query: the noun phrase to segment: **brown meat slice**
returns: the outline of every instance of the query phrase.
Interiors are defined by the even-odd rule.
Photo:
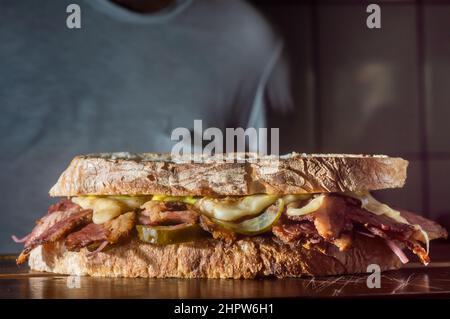
[[[139,221],[141,224],[153,226],[162,225],[168,226],[169,225],[174,225],[186,223],[198,223],[199,214],[195,211],[190,208],[190,206],[184,203],[174,202],[148,201],[150,202],[145,203],[142,208],[144,209],[141,213],[139,217]]]
[[[48,207],[47,215],[51,214],[58,211],[67,211],[79,207],[79,205],[78,205],[70,200],[71,199],[62,199],[64,200],[60,200],[59,202],[52,205]]]
[[[29,235],[26,236],[26,240],[24,246],[26,248],[46,231],[54,225],[59,222],[68,218],[74,214],[78,213],[82,208],[78,205],[73,203],[69,200],[63,200],[59,202],[50,206],[46,215],[37,221],[35,226]]]
[[[135,226],[136,216],[134,212],[128,212],[120,216],[109,222],[107,226],[109,233],[107,237],[107,241],[112,244],[118,242],[122,239],[128,236]]]
[[[123,214],[112,220],[101,224],[97,224],[91,223],[80,230],[69,235],[66,239],[65,244],[68,250],[77,251],[84,247],[106,241],[110,244],[114,244],[128,237],[133,229],[135,224],[135,212],[129,212],[124,214]]]
[[[207,231],[207,232],[211,233],[214,239],[222,240],[224,242],[228,244],[232,244],[237,238],[237,236],[235,232],[231,230],[225,228],[213,222],[211,219],[204,215],[200,215],[199,219],[199,223],[203,230]]]
[[[422,246],[419,241],[416,240],[412,238],[404,240],[396,240],[398,241],[402,244],[404,245],[416,255],[417,255],[423,264],[427,265],[430,261],[430,259],[427,252]],[[369,225],[368,229],[371,233],[379,237],[383,238],[387,240],[393,240],[393,238],[382,230],[378,228],[370,226]]]
[[[340,251],[344,251],[351,247],[353,239],[351,234],[347,233],[341,233],[339,237],[334,239],[332,242],[336,247],[338,247]]]
[[[103,224],[99,224],[91,223],[86,226],[80,230],[71,234],[69,234],[65,241],[65,245],[68,250],[73,251],[77,251],[82,248],[90,245],[94,243],[105,241],[108,235],[107,229]]]
[[[21,253],[17,259],[17,264],[20,264],[26,261],[32,249],[36,247],[47,243],[56,242],[75,229],[92,221],[92,210],[82,210],[79,206],[64,212],[58,211],[46,216],[59,216],[59,220],[52,219],[50,223],[47,219],[35,227],[39,227],[39,232],[34,233],[36,235],[29,238],[25,245],[25,249]],[[34,229],[32,233],[33,235]]]
[[[153,212],[150,214],[141,214],[138,221],[142,224],[151,226],[164,225],[174,225],[186,223],[197,223],[198,221],[199,214],[191,210],[186,210],[182,211],[175,211]]]
[[[440,238],[447,238],[448,234],[445,228],[433,221],[414,213],[401,209],[395,209],[400,212],[401,216],[407,220],[410,225],[398,222],[384,215],[376,215],[359,207],[359,201],[355,200],[356,199],[345,197],[346,200],[351,208],[351,218],[353,222],[370,225],[378,228],[394,236],[399,236],[403,239],[409,239],[411,236],[423,242],[425,241],[420,231],[418,232],[413,225],[419,225],[428,235],[430,240]]]
[[[405,218],[410,224],[416,224],[420,225],[423,230],[428,234],[430,240],[441,238],[447,238],[448,234],[445,228],[435,222],[421,216],[405,210],[400,210],[401,216]]]
[[[421,246],[420,242],[425,243],[421,230],[416,229],[415,224],[420,225],[424,231],[428,233],[430,239],[441,238],[446,238],[447,234],[446,230],[436,223],[422,217],[406,211],[400,211],[402,216],[411,224],[401,223],[396,221],[388,216],[375,214],[361,208],[358,201],[343,196],[333,195],[327,195],[321,207],[316,211],[310,214],[303,216],[287,216],[291,221],[308,221],[313,222],[318,234],[324,239],[338,246],[341,250],[347,248],[351,243],[351,236],[348,235],[348,231],[354,227],[359,228],[363,227],[373,234],[388,240],[396,240],[402,243],[409,249],[417,255],[423,263],[428,263],[429,259],[425,249]],[[286,223],[273,227],[273,232],[276,236],[285,241],[291,241],[303,237],[309,237],[303,233],[304,231],[300,226],[284,222]]]
[[[428,264],[430,259],[426,251],[420,242],[425,243],[425,239],[421,231],[417,229],[414,225],[419,225],[428,235],[430,240],[447,236],[446,230],[436,223],[425,218],[412,213],[400,210],[401,216],[405,218],[410,224],[397,222],[391,218],[384,215],[377,215],[367,211],[350,202],[347,216],[354,223],[359,223],[373,234],[388,240],[397,240],[418,256],[422,263]]]
[[[341,232],[351,230],[354,224],[359,224],[365,227],[376,227],[394,236],[403,239],[409,238],[415,230],[413,226],[406,224],[400,223],[384,215],[377,215],[361,208],[351,201],[347,201],[345,197],[333,195],[327,195],[324,200],[322,206],[316,211],[310,214],[303,216],[289,216],[290,219],[297,220],[308,220],[314,223],[320,235],[326,239],[331,239],[339,237]]]
[[[320,235],[315,225],[312,221],[296,221],[290,220],[284,216],[282,216],[276,225],[272,229],[273,234],[284,242],[292,244],[301,240],[304,239],[311,243],[317,243],[325,240],[335,245],[342,251],[347,249],[351,246],[352,242],[352,236],[347,232],[341,232],[337,238],[330,238],[326,239]]]
[[[148,201],[141,207],[143,210],[143,214],[148,215],[154,214],[158,214],[159,212],[170,211],[183,211],[187,210],[187,204],[185,203],[173,201],[166,201],[168,202],[160,201]]]
[[[407,242],[406,240],[406,245],[413,253],[419,257],[422,263],[426,265],[429,264],[430,260],[430,258],[427,252],[419,242],[415,240],[408,240]]]
[[[403,223],[398,222],[387,216],[383,215],[377,215],[359,207],[355,206],[348,206],[346,216],[352,223],[356,223],[362,225],[366,228],[371,227],[375,227],[385,232],[390,235],[390,236],[401,240],[405,240],[411,237],[411,235],[415,232],[415,228],[411,225]]]
[[[421,231],[415,228],[414,225],[418,225],[427,233],[430,240],[438,238],[447,238],[447,232],[443,227],[436,223],[418,215],[406,211],[400,210],[401,216],[405,218],[410,224],[398,223],[388,217],[376,215],[359,208],[352,207],[350,214],[352,219],[360,221],[366,220],[365,227],[374,235],[390,240],[396,240],[402,243],[420,259],[422,263],[427,264],[429,263],[430,259],[427,252],[421,244],[422,243],[427,243]],[[369,218],[364,218],[365,215]]]
[[[293,221],[283,214],[278,221],[272,228],[272,233],[281,240],[286,243],[292,243],[304,238],[308,239],[313,238],[322,240],[315,227],[313,222],[309,220],[297,221]]]
[[[320,208],[314,212],[310,214],[302,216],[288,216],[290,219],[299,221],[306,220],[313,222],[320,236],[327,240],[333,240],[340,237],[342,231],[351,229],[352,227],[351,223],[346,218],[346,214],[347,206],[345,201],[343,198],[336,196],[325,196],[322,204]]]
[[[321,207],[313,213],[302,216],[288,216],[288,219],[296,221],[308,221],[314,223],[315,233],[317,234],[322,238],[338,247],[341,251],[351,247],[352,238],[349,234],[349,232],[353,227],[352,223],[346,217],[347,205],[345,200],[339,196],[325,196]],[[302,237],[311,238],[311,231],[305,236],[304,230],[305,226],[301,224],[298,225],[284,222],[281,227],[282,229],[275,229],[275,233],[278,237],[282,236],[285,240],[289,238]],[[297,236],[293,235],[297,232]],[[286,236],[287,232],[290,236]]]
[[[352,201],[347,201],[343,196],[327,195],[324,200],[322,206],[316,211],[310,214],[303,216],[289,216],[290,219],[297,220],[308,220],[313,222],[318,232],[324,239],[329,240],[339,237],[341,232],[351,230],[354,225],[361,225],[366,228],[373,227],[378,228],[392,237],[403,240],[409,239],[415,231],[414,227],[411,225],[400,223],[384,215],[377,215],[355,205]]]

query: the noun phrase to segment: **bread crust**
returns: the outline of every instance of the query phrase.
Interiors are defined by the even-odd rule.
[[[401,187],[405,184],[408,161],[403,159],[384,156],[317,154],[310,155],[293,153],[281,157],[278,161],[270,156],[259,157],[254,154],[240,154],[241,162],[221,162],[217,156],[203,158],[203,162],[193,162],[183,157],[174,158],[167,154],[157,154],[147,153],[139,154],[117,153],[76,156],[50,191],[50,196],[109,195],[125,194],[132,195],[143,195],[160,194],[178,196],[192,195],[205,196],[234,195],[248,195],[258,193],[281,194],[292,194],[330,192],[345,192],[364,191]]]
[[[321,276],[360,273],[365,273],[369,264],[378,264],[382,270],[398,269],[401,264],[398,258],[389,249],[383,240],[359,236],[355,238],[353,247],[342,253],[332,244],[291,246],[278,241],[273,237],[259,236],[240,240],[229,246],[213,239],[194,242],[160,246],[143,243],[135,239],[126,244],[118,245],[91,257],[86,256],[88,252],[85,248],[78,252],[68,252],[62,243],[55,243],[37,247],[30,253],[29,264],[32,270],[72,275],[85,275],[106,277],[201,278],[244,278],[248,279],[260,277],[274,276],[278,278],[308,276]]]

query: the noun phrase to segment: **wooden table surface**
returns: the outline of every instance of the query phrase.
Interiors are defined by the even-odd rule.
[[[271,298],[294,297],[384,297],[389,296],[406,297],[450,297],[450,244],[442,243],[438,245],[432,245],[432,262],[429,266],[425,267],[417,263],[410,263],[400,270],[382,273],[380,288],[369,289],[366,283],[368,275],[355,275],[315,278],[241,280],[185,279],[146,279],[100,278],[68,276],[34,272],[30,271],[26,266],[19,267],[15,265],[15,256],[0,256],[0,298],[184,298]]]

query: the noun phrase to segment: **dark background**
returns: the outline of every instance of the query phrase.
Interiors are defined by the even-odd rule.
[[[304,152],[343,153],[373,153],[404,157],[410,161],[406,186],[402,189],[377,192],[378,197],[391,204],[423,214],[450,227],[450,204],[449,200],[450,178],[450,1],[335,1],[253,1],[284,37],[291,56],[292,83],[296,109],[294,114],[283,116],[273,114],[269,115],[270,126],[280,127],[281,152],[296,150]],[[366,8],[369,3],[378,3],[381,7],[381,29],[368,29],[365,24],[367,15]]]

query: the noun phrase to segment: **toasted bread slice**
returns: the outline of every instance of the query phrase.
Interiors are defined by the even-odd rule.
[[[389,249],[384,240],[358,235],[352,248],[342,252],[331,244],[290,246],[282,243],[271,237],[259,236],[240,240],[231,245],[226,245],[219,241],[208,239],[193,242],[160,246],[143,243],[134,239],[126,244],[116,246],[89,257],[86,248],[78,252],[67,251],[62,243],[49,244],[35,248],[30,254],[29,263],[32,270],[74,275],[84,275],[108,277],[201,278],[251,278],[272,276],[281,278],[288,277],[337,275],[342,274],[365,273],[369,264],[378,264],[382,270],[398,269],[401,264],[399,258]]]
[[[118,153],[96,154],[75,157],[50,191],[50,196],[109,195],[144,195],[159,194],[176,196],[193,195],[203,196],[234,195],[248,195],[257,193],[288,194],[367,191],[388,188],[402,187],[405,183],[408,161],[400,158],[395,158],[379,155],[375,156],[338,154],[304,154],[292,153],[276,159],[272,156],[258,156],[252,153],[240,154],[226,154],[227,157],[237,156],[241,161],[228,162],[221,160],[220,155],[209,157],[199,157],[203,162],[194,162],[185,157],[174,158],[167,154],[146,153],[140,154]]]

